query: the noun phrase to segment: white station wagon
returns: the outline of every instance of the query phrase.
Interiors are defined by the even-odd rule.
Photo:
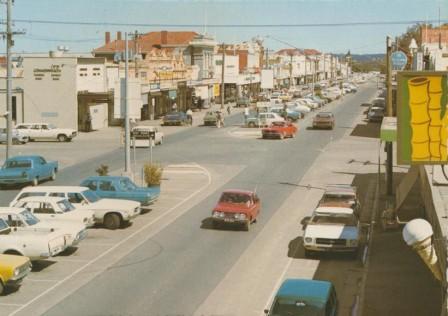
[[[77,136],[77,131],[70,129],[58,128],[52,124],[44,123],[20,123],[15,126],[15,129],[22,135],[28,137],[29,141],[40,140],[56,140],[62,142],[70,141]]]
[[[360,223],[352,208],[344,207],[317,207],[314,211],[311,217],[307,223],[304,231],[303,238],[305,254],[308,255],[315,251],[325,251],[350,252],[357,253],[360,242]]]
[[[77,209],[94,211],[95,223],[102,224],[109,229],[116,229],[125,224],[132,221],[141,212],[141,205],[139,202],[126,200],[101,198],[88,188],[79,186],[39,186],[37,187],[27,187],[21,190],[10,204],[11,206],[16,204],[20,200],[27,197],[44,196],[65,198],[71,202]]]
[[[14,206],[28,209],[32,213],[37,217],[42,220],[53,222],[54,221],[72,222],[84,225],[86,227],[94,226],[95,220],[93,211],[76,209],[67,199],[59,197],[39,196],[30,197],[24,198],[17,202]]]

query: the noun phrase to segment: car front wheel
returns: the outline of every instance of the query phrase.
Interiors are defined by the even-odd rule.
[[[116,214],[107,214],[104,219],[104,225],[107,229],[114,230],[120,227],[120,217]]]
[[[67,136],[62,134],[61,134],[57,136],[57,140],[60,142],[64,142],[67,141]]]

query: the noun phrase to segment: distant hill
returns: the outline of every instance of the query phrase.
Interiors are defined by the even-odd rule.
[[[374,61],[380,61],[384,60],[385,56],[385,54],[352,54],[351,56],[353,61],[361,62]],[[345,58],[345,54],[338,54],[337,56],[342,60],[346,59]]]
[[[354,71],[366,72],[371,71],[381,71],[383,74],[385,71],[385,54],[352,54],[352,67]],[[338,56],[341,61],[345,61],[345,54],[340,54],[336,56]]]

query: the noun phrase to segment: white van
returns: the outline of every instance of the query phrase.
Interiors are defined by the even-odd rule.
[[[24,187],[9,205],[11,206],[15,205],[20,200],[27,197],[36,196],[41,196],[60,197],[65,198],[71,202],[77,209],[84,210],[90,210],[94,212],[95,219],[95,223],[102,224],[109,229],[116,229],[123,225],[132,221],[140,213],[141,205],[139,202],[126,200],[99,198],[93,191],[86,187],[76,186],[40,186],[36,187]]]

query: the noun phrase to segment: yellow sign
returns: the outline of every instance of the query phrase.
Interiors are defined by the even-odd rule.
[[[214,90],[213,88],[214,93],[214,97],[216,97],[220,95],[220,85],[218,84],[214,84]]]
[[[448,142],[447,79],[447,72],[404,72],[398,74],[398,100],[397,104],[398,112],[398,160],[400,164],[444,164],[448,163]]]

